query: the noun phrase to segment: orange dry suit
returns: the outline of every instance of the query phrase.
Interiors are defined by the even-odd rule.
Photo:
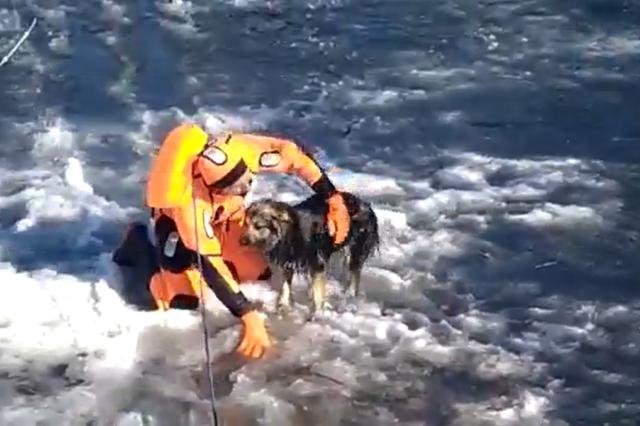
[[[253,309],[239,287],[238,282],[260,279],[269,275],[267,264],[257,250],[239,244],[244,210],[244,195],[226,195],[225,190],[242,178],[261,172],[278,172],[296,175],[306,182],[315,192],[325,196],[329,205],[328,224],[337,244],[343,241],[349,231],[349,217],[341,196],[322,169],[311,156],[290,140],[253,134],[226,134],[211,141],[207,134],[194,124],[184,124],[173,129],[164,140],[152,165],[147,186],[147,203],[151,210],[161,270],[152,276],[150,288],[159,309],[168,309],[176,295],[201,296],[198,256],[202,268],[204,281],[234,316],[241,317]]]

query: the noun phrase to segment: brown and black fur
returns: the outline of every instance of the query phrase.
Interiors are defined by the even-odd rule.
[[[301,273],[311,277],[312,283],[311,289],[314,312],[325,307],[326,291],[326,267],[331,256],[338,251],[346,256],[349,275],[349,289],[357,298],[360,293],[360,278],[362,269],[365,262],[379,246],[379,238],[377,218],[370,204],[349,193],[343,193],[348,211],[351,217],[351,223],[348,235],[345,241],[339,245],[334,245],[332,238],[328,233],[326,221],[328,206],[325,200],[319,195],[314,195],[294,206],[281,202],[267,199],[253,202],[246,211],[245,230],[241,238],[241,244],[254,246],[261,249],[268,261],[277,281],[282,283],[278,304],[281,309],[288,309],[291,305],[291,284],[294,273]]]

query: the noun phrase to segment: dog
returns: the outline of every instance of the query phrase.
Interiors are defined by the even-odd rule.
[[[269,199],[258,200],[249,205],[245,213],[245,226],[239,241],[241,245],[255,247],[261,251],[267,261],[272,272],[272,279],[281,284],[278,300],[278,307],[281,312],[290,310],[292,301],[291,292],[292,279],[295,273],[301,273],[311,277],[310,297],[313,303],[313,314],[327,307],[326,298],[326,270],[328,262],[334,253],[341,252],[348,264],[349,280],[348,289],[356,298],[360,297],[360,282],[362,268],[367,259],[378,249],[380,241],[377,218],[370,204],[350,193],[343,192],[345,203],[351,219],[350,227],[346,240],[336,246],[328,232],[326,220],[328,205],[320,195],[314,195],[294,206],[286,203]]]

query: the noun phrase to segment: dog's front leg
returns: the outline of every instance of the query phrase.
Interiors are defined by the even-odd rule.
[[[326,274],[324,270],[314,271],[312,281],[312,286],[313,314],[314,314],[322,310],[326,307]]]
[[[292,306],[292,302],[291,289],[293,273],[286,269],[280,268],[276,268],[277,281],[279,285],[280,290],[278,295],[277,308],[280,313],[285,313],[291,310]]]
[[[349,290],[348,288],[349,293],[353,295],[356,299],[360,298],[360,288],[361,272],[360,268],[355,270],[351,270],[349,274]]]
[[[290,297],[291,291],[290,285],[285,279],[282,283],[281,289],[278,300],[278,310],[283,313],[291,310],[291,295]]]

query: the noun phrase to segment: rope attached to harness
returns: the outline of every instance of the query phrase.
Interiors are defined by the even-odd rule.
[[[192,191],[192,201],[194,216],[194,224],[195,238],[196,252],[198,263],[199,276],[198,281],[200,292],[200,303],[199,303],[203,328],[204,345],[205,349],[206,368],[210,391],[210,396],[211,410],[213,417],[213,425],[218,426],[219,424],[215,400],[214,386],[210,358],[210,352],[208,343],[209,337],[208,329],[206,321],[204,297],[203,284],[203,272],[202,261],[199,249],[198,232],[198,219],[195,196]]]

